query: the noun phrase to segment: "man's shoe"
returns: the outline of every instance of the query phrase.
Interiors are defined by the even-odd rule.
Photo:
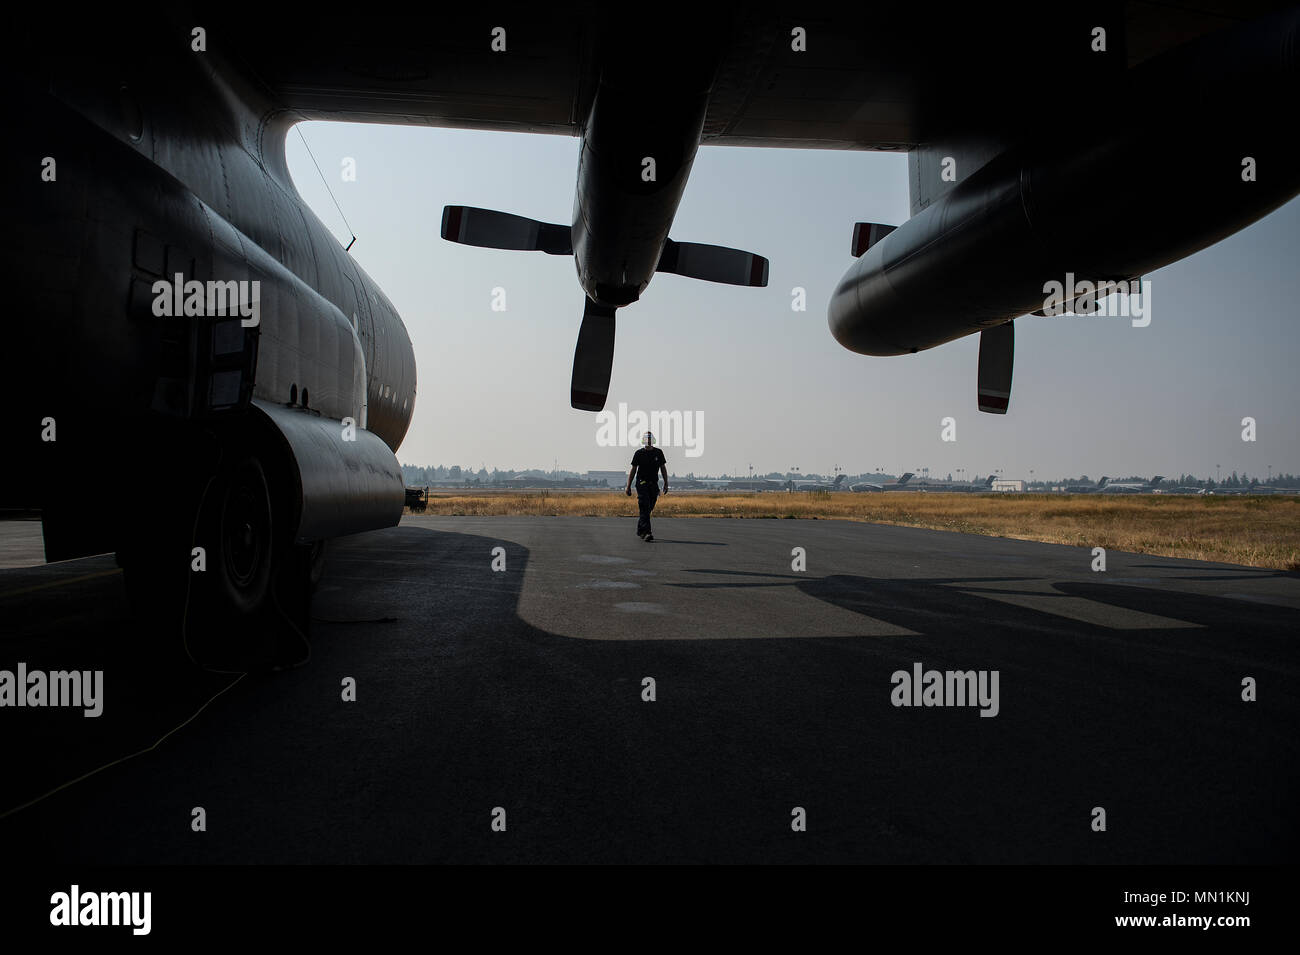
[[[652,534],[646,534],[643,538],[644,541],[649,542],[653,542],[654,538]]]
[[[644,539],[645,535],[643,532],[637,531],[637,536],[640,538]]]

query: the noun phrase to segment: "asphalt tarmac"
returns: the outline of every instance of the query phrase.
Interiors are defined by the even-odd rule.
[[[5,769],[0,784],[0,842],[12,863],[744,862],[1231,863],[1294,862],[1300,777],[1300,574],[1113,552],[1098,573],[1089,549],[841,521],[655,519],[655,543],[637,540],[632,519],[406,517],[399,527],[335,541],[313,608],[310,662],[274,675],[207,674],[144,638],[128,611],[120,575],[111,556],[17,569],[31,543],[31,522],[0,522],[0,670],[103,670],[102,716],[72,708],[0,707]],[[901,705],[896,672],[997,671],[995,705]],[[207,830],[192,828],[201,806]],[[1257,699],[1242,700],[1248,677]]]

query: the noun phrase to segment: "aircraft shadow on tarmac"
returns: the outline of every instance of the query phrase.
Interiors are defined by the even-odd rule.
[[[1296,848],[1297,744],[1269,727],[1294,725],[1296,701],[1276,688],[1296,659],[1286,646],[1293,610],[1125,585],[1056,582],[1059,594],[1186,621],[1193,627],[1121,631],[964,593],[1026,580],[1025,593],[1042,598],[1029,576],[931,580],[708,571],[740,580],[670,582],[675,587],[778,586],[916,631],[896,636],[745,640],[573,640],[529,625],[517,613],[531,552],[499,538],[405,526],[343,540],[332,554],[313,607],[312,662],[294,671],[242,680],[156,750],[80,782],[0,822],[0,833],[17,858],[95,863],[188,862],[663,861],[1083,862],[1282,861]],[[104,717],[46,719],[28,710],[9,765],[24,765],[23,784],[5,783],[0,810],[154,741],[229,680],[149,660],[138,645],[114,576],[28,594],[16,609],[0,574],[0,613],[24,612],[28,624],[3,638],[0,665],[103,667],[108,691]],[[894,707],[890,675],[913,665],[1001,670],[1001,712],[987,720],[974,709]],[[1237,684],[1244,674],[1271,688],[1256,705],[1240,703]],[[486,554],[504,545],[512,574],[485,573]],[[215,833],[192,833],[189,812],[203,804]],[[1092,832],[1089,812],[1100,804],[1111,815],[1111,832]],[[508,807],[509,834],[489,830],[489,810]],[[809,832],[790,831],[793,806],[808,809]],[[356,679],[358,703],[339,702],[343,677]],[[646,677],[656,680],[657,700],[644,700]]]
[[[702,546],[730,546],[725,542],[685,540],[663,538],[656,536],[653,543],[676,544]]]
[[[1123,626],[1088,627],[1086,623],[1011,604],[991,604],[986,597],[1045,597],[1043,589],[984,588],[980,585],[1049,580],[1040,576],[1009,576],[937,578],[878,578],[849,575],[830,575],[819,578],[797,573],[782,574],[713,569],[691,569],[688,573],[756,578],[748,581],[680,582],[669,586],[693,589],[715,589],[789,587],[845,609],[932,636],[969,636],[984,626],[1023,631],[1092,629],[1107,633],[1126,632]],[[1298,621],[1295,608],[1123,583],[1098,583],[1058,580],[1051,583],[1052,592],[1063,597],[1075,597],[1146,615],[1160,616],[1210,630],[1211,636],[1293,631]],[[1165,578],[1218,581],[1296,576],[1281,572],[1273,574],[1218,575]],[[1139,627],[1130,632],[1149,632],[1150,628]],[[988,620],[994,610],[998,618]]]

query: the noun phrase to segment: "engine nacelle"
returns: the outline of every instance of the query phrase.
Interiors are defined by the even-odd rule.
[[[845,348],[867,355],[897,355],[926,349],[1044,308],[1046,284],[1071,275],[1094,282],[1129,280],[1179,260],[1251,224],[1300,192],[1300,166],[1294,122],[1300,13],[1292,11],[1175,50],[1136,69],[1124,104],[1088,104],[1087,127],[1073,113],[1063,118],[1059,137],[1008,149],[894,231],[878,239],[851,267],[833,293],[828,316],[832,334]]]

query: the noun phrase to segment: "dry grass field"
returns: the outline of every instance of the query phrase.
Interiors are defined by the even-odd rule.
[[[902,525],[1020,539],[1223,562],[1294,571],[1300,570],[1300,497],[1126,495],[1121,496],[1010,494],[883,493],[879,495],[823,492],[708,493],[669,494],[660,498],[655,517],[706,517],[752,519],[835,519]],[[441,515],[516,516],[637,516],[636,500],[617,492],[536,493],[431,493],[427,513]]]

